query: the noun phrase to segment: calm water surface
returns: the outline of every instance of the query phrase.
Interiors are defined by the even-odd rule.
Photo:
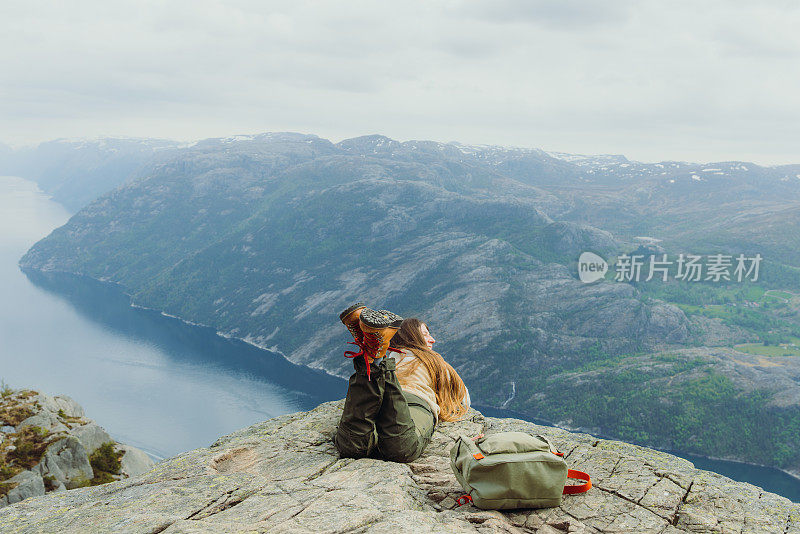
[[[37,389],[47,393],[70,395],[84,407],[88,416],[105,428],[116,440],[139,447],[157,459],[211,444],[220,436],[274,416],[309,409],[324,401],[342,398],[346,392],[346,381],[290,364],[280,356],[236,340],[221,338],[212,329],[190,325],[152,310],[130,307],[128,298],[115,287],[86,278],[66,275],[23,274],[16,263],[31,245],[68,220],[71,214],[40,191],[34,182],[12,177],[0,177],[0,378],[13,387]]]

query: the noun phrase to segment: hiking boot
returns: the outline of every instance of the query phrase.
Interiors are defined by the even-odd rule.
[[[362,347],[370,362],[371,361],[385,357],[391,339],[399,328],[403,320],[402,317],[387,310],[376,311],[369,308],[364,308],[359,317],[359,326],[364,335]]]
[[[365,308],[365,304],[363,302],[359,302],[342,311],[339,316],[341,321],[347,328],[353,336],[356,343],[360,345],[363,340],[363,333],[359,326],[359,318],[361,311]]]

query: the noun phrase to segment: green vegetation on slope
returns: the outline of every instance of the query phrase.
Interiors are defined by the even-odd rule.
[[[657,356],[619,356],[589,363],[570,372],[557,372],[547,377],[515,374],[518,393],[509,408],[546,420],[603,433],[611,437],[647,446],[672,449],[701,455],[745,459],[779,467],[796,467],[800,460],[800,452],[797,448],[797,437],[800,433],[800,409],[770,406],[771,393],[758,390],[744,393],[727,377],[717,372],[707,360],[662,354]]]

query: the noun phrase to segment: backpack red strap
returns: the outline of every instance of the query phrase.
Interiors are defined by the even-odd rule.
[[[585,483],[578,485],[566,485],[563,490],[563,494],[576,494],[588,491],[592,486],[590,476],[583,472],[571,469],[568,469],[568,478],[574,478],[587,481]]]
[[[459,507],[465,504],[473,502],[472,498],[469,494],[465,494],[458,498],[456,502],[457,503],[457,507]]]

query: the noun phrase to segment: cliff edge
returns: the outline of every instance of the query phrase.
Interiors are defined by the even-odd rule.
[[[488,418],[473,410],[464,421],[440,424],[423,456],[409,465],[370,459],[340,459],[331,441],[342,407],[342,400],[323,404],[313,410],[270,419],[218,439],[211,447],[192,450],[160,462],[143,474],[110,483],[31,498],[0,510],[0,531],[7,533],[140,533],[189,534],[305,532],[315,533],[370,532],[374,533],[519,532],[548,534],[621,532],[666,534],[683,532],[800,533],[800,505],[752,485],[694,468],[689,461],[646,448],[513,419]],[[456,436],[512,430],[548,435],[564,454],[568,464],[591,474],[595,487],[585,494],[566,496],[561,507],[507,512],[483,511],[469,505],[457,507],[454,500],[463,493],[449,467],[449,450]]]

